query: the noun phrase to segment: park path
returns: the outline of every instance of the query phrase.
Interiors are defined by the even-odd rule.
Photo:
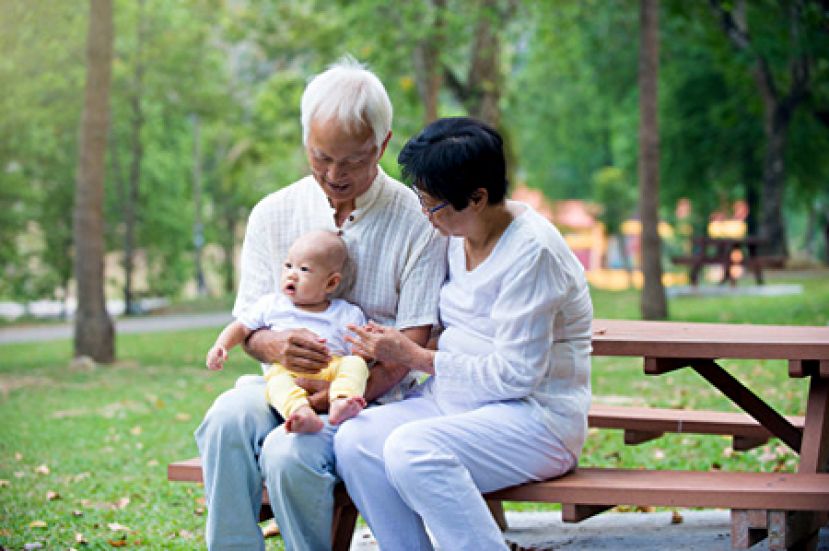
[[[233,319],[229,312],[214,312],[212,313],[156,315],[137,317],[119,318],[115,320],[116,332],[120,334],[183,330],[188,329],[208,327],[221,327]],[[73,338],[73,326],[71,322],[36,326],[25,326],[0,328],[0,344],[39,342]]]

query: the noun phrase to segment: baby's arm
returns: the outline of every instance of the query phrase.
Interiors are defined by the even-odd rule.
[[[242,342],[252,331],[239,321],[234,321],[224,328],[208,352],[206,362],[208,369],[214,370],[218,370],[222,369],[228,355],[228,351]]]

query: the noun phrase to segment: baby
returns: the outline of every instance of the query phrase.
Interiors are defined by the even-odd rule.
[[[341,299],[328,298],[341,282],[343,269],[348,255],[346,245],[340,237],[329,231],[313,231],[298,238],[290,247],[282,269],[279,293],[268,293],[223,330],[207,354],[207,368],[215,370],[222,368],[231,348],[241,343],[257,328],[270,328],[276,330],[307,328],[322,338],[334,357],[326,368],[315,374],[294,374],[280,364],[274,364],[265,375],[267,400],[285,420],[286,431],[298,433],[311,433],[320,431],[325,424],[309,404],[307,392],[296,384],[294,379],[299,376],[330,381],[329,423],[336,425],[358,414],[366,405],[363,395],[368,375],[366,360],[358,356],[350,355],[345,340],[346,326],[350,324],[361,326],[366,325],[366,319],[359,307]]]

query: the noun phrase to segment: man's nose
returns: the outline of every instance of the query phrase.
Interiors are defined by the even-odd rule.
[[[340,178],[344,176],[347,172],[343,166],[338,163],[331,163],[328,167],[326,175],[329,181],[336,182]]]

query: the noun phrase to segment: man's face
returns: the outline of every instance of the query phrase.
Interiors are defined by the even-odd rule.
[[[306,152],[313,175],[334,206],[341,204],[349,204],[368,190],[377,174],[377,162],[382,151],[378,151],[372,131],[367,126],[355,133],[343,128],[338,123],[313,120],[310,126],[306,146]]]

